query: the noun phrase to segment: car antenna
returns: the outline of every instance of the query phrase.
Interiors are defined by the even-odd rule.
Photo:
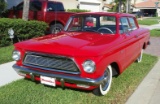
[[[54,33],[57,34],[57,21],[56,23],[57,19],[57,9],[58,11],[57,6],[57,2],[59,1],[55,0],[55,11],[54,9],[55,13],[55,27],[54,31],[55,29]]]

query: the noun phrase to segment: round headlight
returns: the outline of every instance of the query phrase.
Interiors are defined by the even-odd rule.
[[[20,51],[17,50],[13,51],[13,52],[12,56],[13,60],[17,61],[20,60],[21,55]]]
[[[95,62],[91,60],[86,60],[88,61],[85,61],[82,65],[85,72],[89,73],[93,73],[95,70]]]

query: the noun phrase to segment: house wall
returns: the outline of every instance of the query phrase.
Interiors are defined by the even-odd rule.
[[[64,8],[67,9],[76,9],[78,4],[78,1],[76,0],[56,0],[57,1],[63,2]],[[56,1],[54,0],[52,0],[52,1]]]
[[[65,9],[75,9],[79,8],[80,9],[84,9],[97,12],[98,11],[103,11],[102,8],[105,2],[113,1],[111,0],[107,0],[109,1],[105,0],[107,1],[99,0],[56,0],[59,1],[63,2]]]

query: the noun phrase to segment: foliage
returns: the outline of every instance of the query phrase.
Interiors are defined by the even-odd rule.
[[[150,33],[152,37],[160,37],[160,29],[152,29],[154,30],[150,30]]]
[[[111,2],[111,5],[115,4],[112,8],[107,11],[109,12],[118,12],[119,10],[119,8],[120,0],[114,0],[114,2]],[[121,7],[123,4],[123,10],[121,10],[121,12],[125,12],[126,8],[125,10],[126,4],[126,0],[121,0]]]
[[[7,5],[5,1],[6,0],[0,0],[0,17],[1,15],[4,11]]]
[[[17,37],[18,40],[23,41],[21,40],[26,40],[31,38],[40,36],[44,35],[44,33],[47,27],[47,24],[43,22],[37,21],[25,21],[21,19],[15,19],[1,18],[0,21],[0,47],[2,46],[6,46],[10,44],[11,43],[11,39],[10,39],[8,34],[8,30],[12,28],[14,31],[14,38],[15,36],[14,40]]]
[[[111,88],[111,89],[107,95],[98,97],[98,96],[93,95],[93,93],[88,91],[69,89],[67,88],[63,89],[60,87],[55,87],[57,88],[44,86],[42,84],[36,83],[29,80],[25,80],[23,79],[4,86],[0,88],[0,98],[1,104],[21,104],[23,101],[23,104],[72,104],[70,103],[79,104],[124,104],[128,98],[133,92],[137,87],[139,84],[147,74],[152,68],[156,62],[157,58],[153,56],[148,55],[144,55],[143,60],[141,63],[134,63],[121,74],[120,76],[113,78],[113,82]]]
[[[79,9],[68,9],[67,12],[77,12],[75,13],[84,12],[91,12],[89,10]]]
[[[12,52],[14,47],[13,46],[12,44],[11,46],[3,47],[0,48],[0,64],[2,64],[8,62],[13,61],[12,56]]]

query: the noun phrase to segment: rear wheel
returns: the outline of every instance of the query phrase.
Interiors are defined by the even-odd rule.
[[[61,32],[63,29],[63,25],[59,23],[55,24],[50,26],[50,33],[56,34],[57,33]]]
[[[140,54],[136,60],[136,62],[140,63],[142,60],[143,52],[143,48],[140,53]]]
[[[100,86],[94,90],[93,93],[97,95],[103,95],[107,94],[110,89],[112,80],[112,68],[110,64],[105,71],[103,77],[104,75],[104,82],[103,80],[102,84],[98,85]]]

